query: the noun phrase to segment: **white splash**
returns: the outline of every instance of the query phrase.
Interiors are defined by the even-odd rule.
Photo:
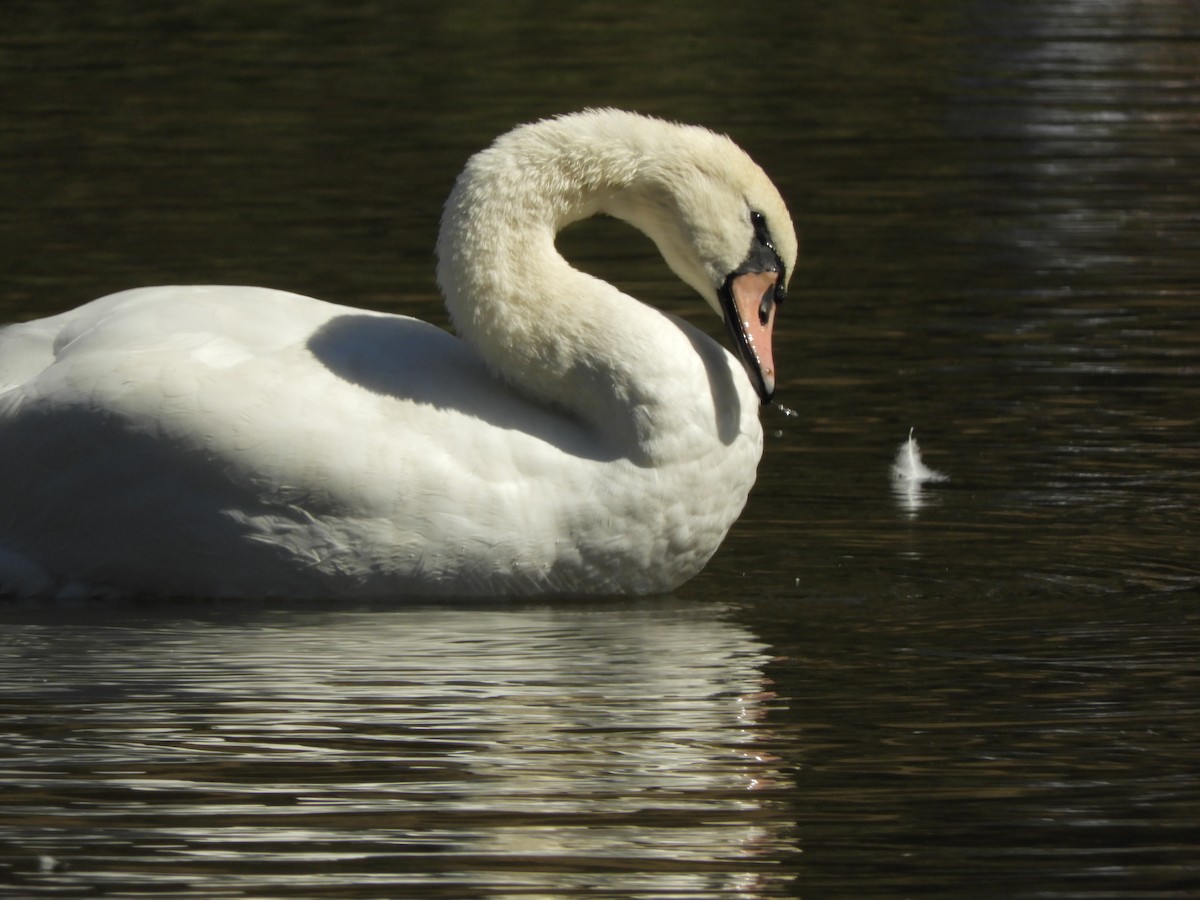
[[[893,476],[896,481],[905,483],[920,484],[931,482],[943,482],[948,480],[948,476],[930,468],[924,464],[921,455],[919,445],[914,436],[914,429],[910,429],[909,437],[899,448],[892,469]]]
[[[922,459],[919,446],[914,436],[914,430],[910,429],[908,440],[901,444],[892,467],[892,475],[894,491],[898,501],[911,516],[916,514],[926,503],[922,495],[924,484],[949,481],[948,476],[926,466]]]

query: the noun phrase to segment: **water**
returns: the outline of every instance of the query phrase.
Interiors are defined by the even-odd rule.
[[[18,853],[10,878],[22,888],[208,896],[329,895],[355,883],[355,896],[501,896],[603,889],[671,891],[690,896],[780,882],[770,855],[788,852],[789,821],[769,799],[787,777],[761,743],[767,648],[714,610],[667,603],[633,606],[330,611],[209,607],[77,611],[65,630],[59,613],[43,614],[6,638],[5,718],[21,725],[13,747],[22,762],[3,768],[7,836]],[[62,860],[64,872],[34,870],[34,857]]]
[[[431,248],[440,204],[464,158],[517,121],[592,104],[624,105],[729,131],[762,162],[791,201],[803,254],[778,328],[779,401],[799,415],[764,410],[768,447],[749,508],[708,570],[672,597],[626,602],[397,607],[186,604],[0,607],[0,893],[16,896],[305,897],[1185,897],[1200,883],[1200,565],[1197,561],[1200,188],[1200,12],[1190,3],[1121,0],[720,5],[587,3],[557,18],[524,6],[196,2],[182,12],[101,0],[81,9],[10,1],[0,12],[0,309],[7,320],[42,315],[133,284],[210,281],[272,285],[445,322],[433,285]],[[579,264],[720,333],[638,239],[611,223],[588,223],[561,240]],[[888,468],[911,427],[944,483],[895,491]]]

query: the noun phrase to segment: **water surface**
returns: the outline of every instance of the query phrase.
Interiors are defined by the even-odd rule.
[[[202,604],[0,606],[0,891],[20,896],[301,897],[1183,897],[1195,892],[1200,860],[1200,564],[1197,560],[1200,199],[1200,13],[1194,5],[1160,0],[761,3],[752,7],[588,2],[552,18],[539,5],[198,2],[178,11],[100,0],[84,7],[8,2],[0,13],[0,312],[6,321],[52,313],[118,288],[165,282],[257,283],[445,322],[432,278],[439,206],[465,157],[514,123],[591,104],[625,106],[727,130],[763,164],[788,198],[802,236],[802,257],[779,328],[780,399],[800,416],[763,412],[769,442],[751,503],[711,566],[674,596],[629,602],[454,606]],[[720,328],[635,235],[604,222],[572,229],[561,245],[581,265],[720,334]],[[916,492],[893,490],[888,466],[910,427],[947,482]]]

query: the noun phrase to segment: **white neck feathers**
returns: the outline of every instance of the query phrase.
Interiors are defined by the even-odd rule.
[[[714,276],[698,274],[672,259],[680,225],[671,218],[673,178],[680,166],[679,127],[621,112],[564,117],[515,130],[470,160],[446,203],[438,244],[438,279],[457,332],[482,355],[493,371],[529,397],[564,410],[618,444],[621,451],[642,459],[657,456],[663,420],[679,402],[694,403],[695,393],[711,394],[714,358],[701,359],[693,338],[679,323],[625,295],[611,285],[573,268],[555,249],[555,235],[568,224],[604,211],[630,222],[653,238],[675,269],[699,290],[709,290]],[[711,151],[711,145],[741,154],[729,140],[699,128],[688,128],[689,137]],[[690,358],[689,371],[672,370],[675,359],[662,360],[664,346]]]

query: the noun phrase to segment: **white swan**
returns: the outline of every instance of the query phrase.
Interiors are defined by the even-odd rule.
[[[762,171],[725,136],[623,112],[600,109],[517,127],[471,159],[446,204],[438,245],[440,285],[461,340],[419,320],[358,310],[278,291],[247,287],[156,287],[120,292],[61,315],[0,329],[0,593],[33,596],[107,593],[210,596],[388,596],[647,593],[670,590],[700,571],[739,514],[753,482],[763,440],[757,409],[773,392],[772,326],[798,247],[784,202]],[[555,249],[554,236],[566,224],[601,212],[623,219],[650,236],[672,269],[725,318],[738,359],[695,329],[570,266]]]

